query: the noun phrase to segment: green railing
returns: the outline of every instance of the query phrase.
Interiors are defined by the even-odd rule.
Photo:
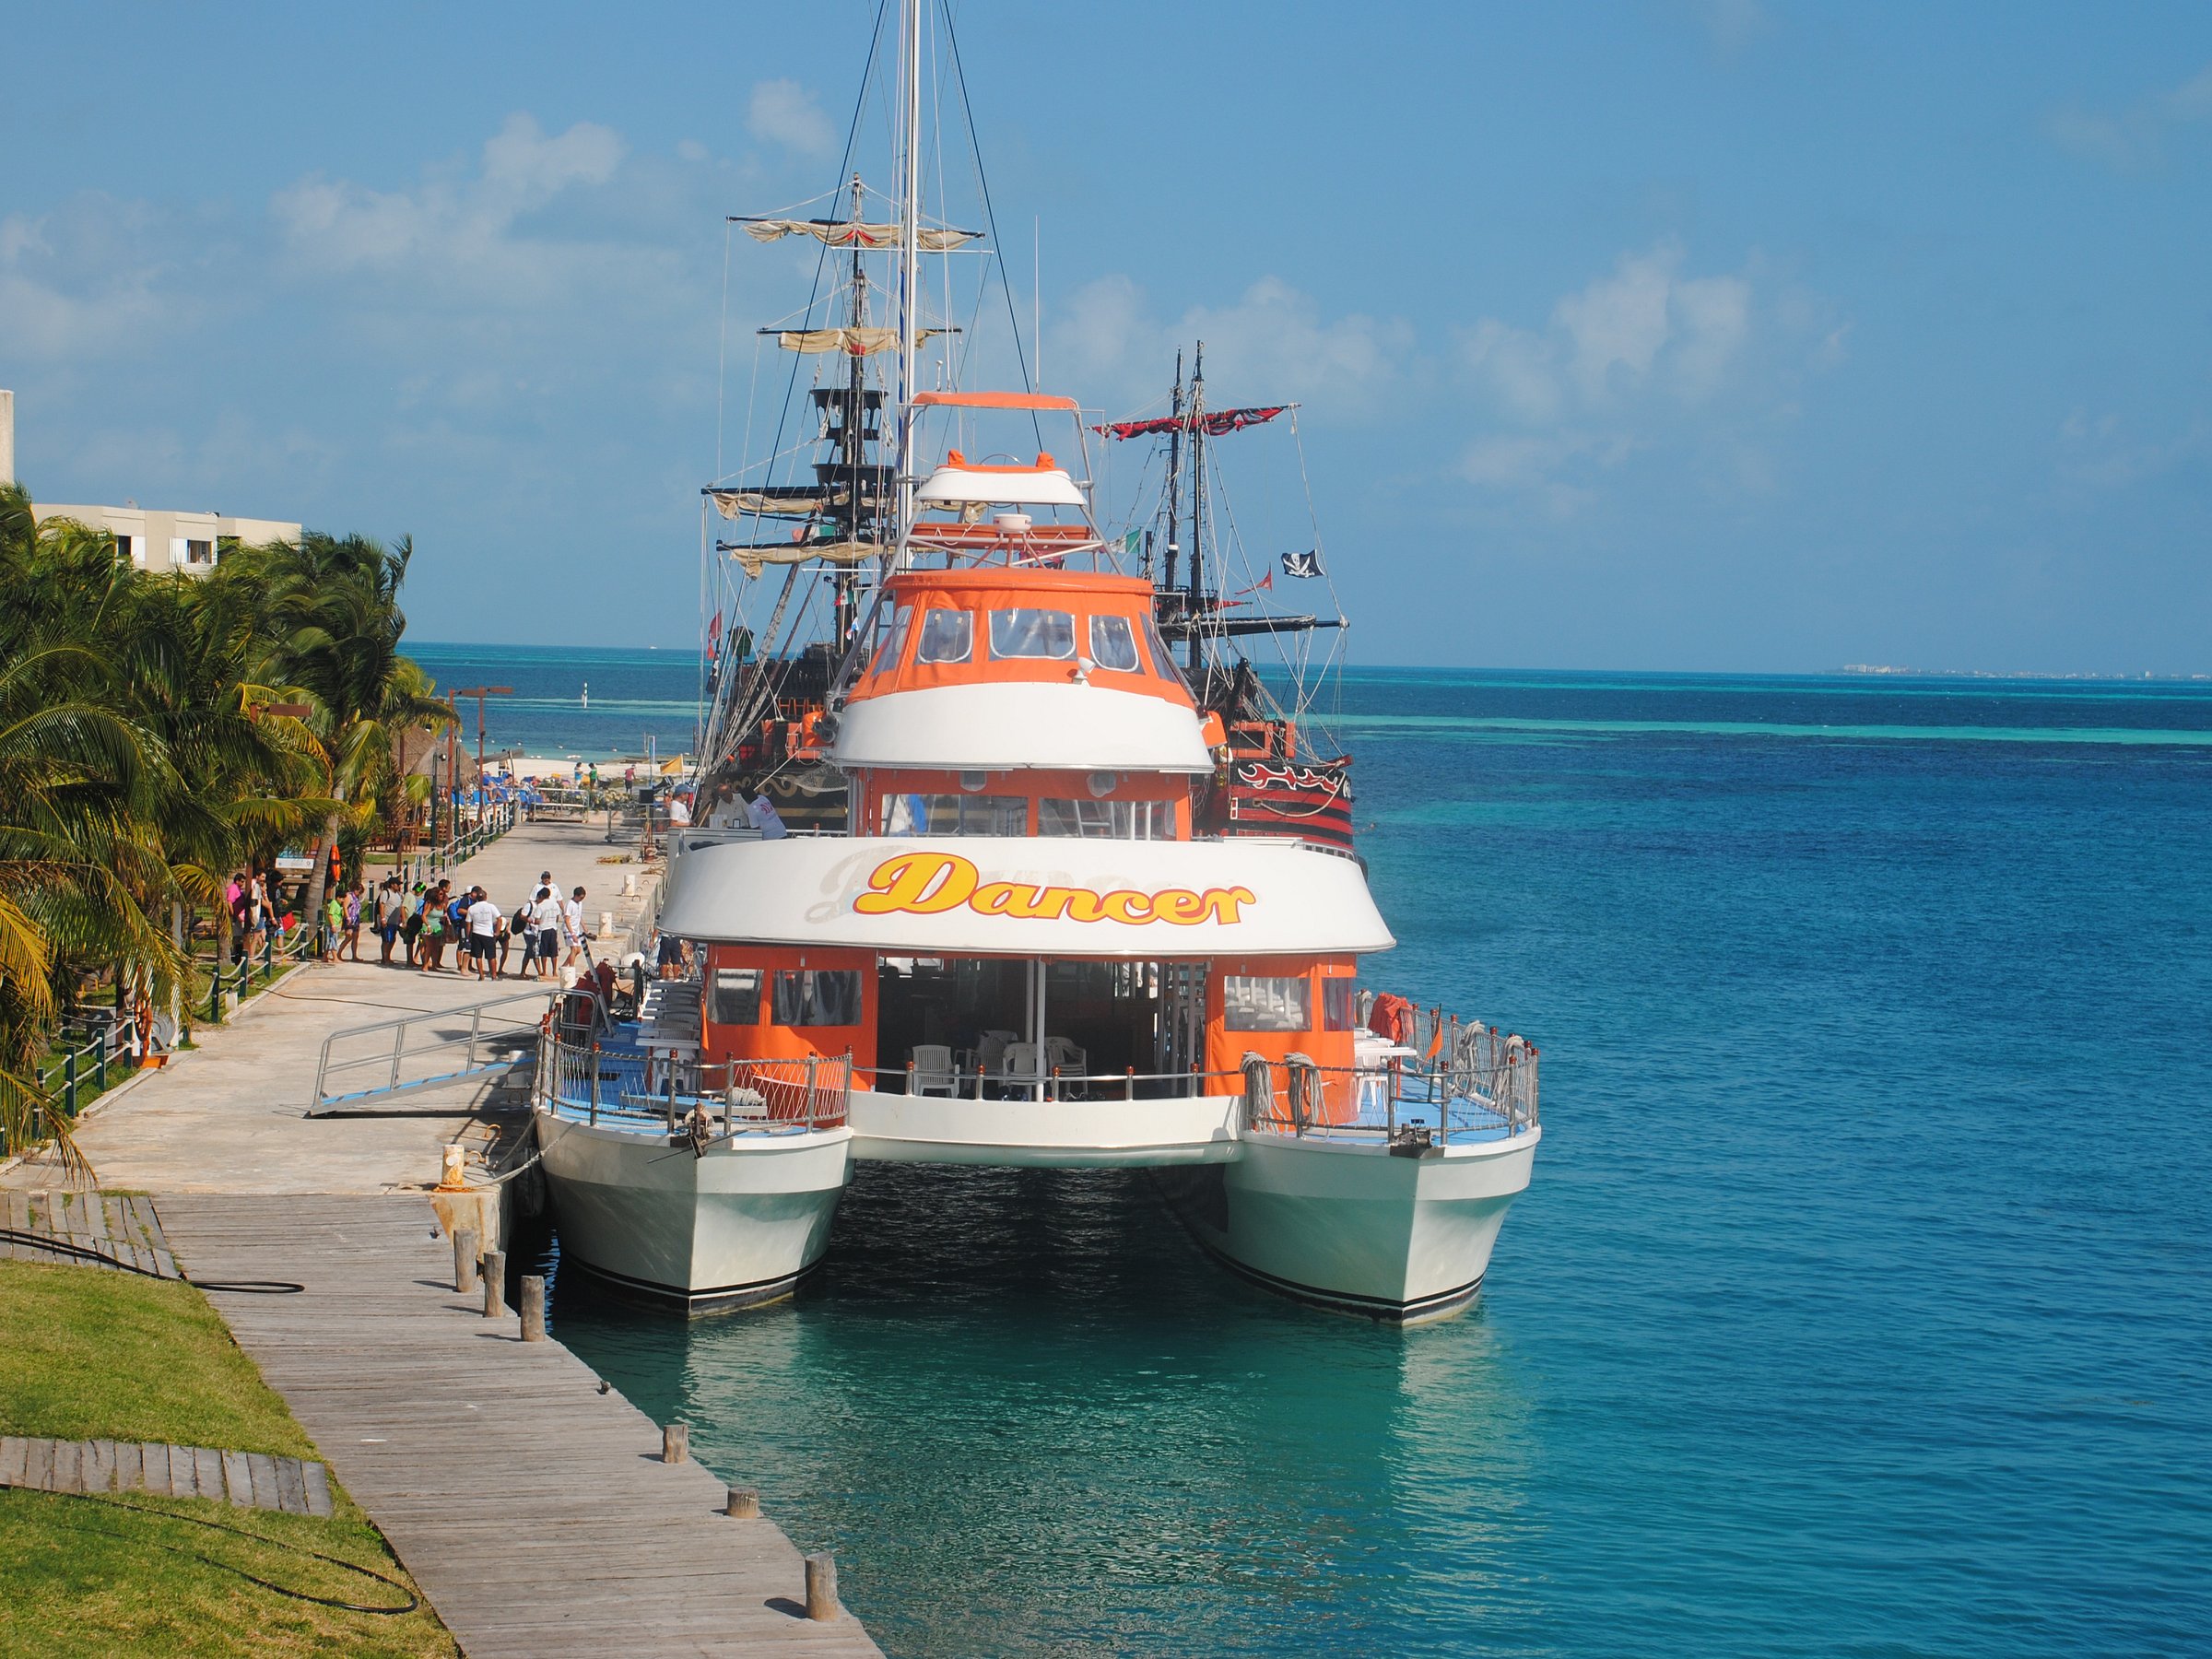
[[[41,1107],[37,1114],[41,1124],[29,1145],[40,1145],[52,1138],[57,1122],[65,1125],[74,1121],[80,1109],[133,1069],[123,1021],[96,1017],[68,1017],[56,1042],[76,1042],[38,1064],[34,1073],[41,1093],[60,1109]],[[26,1149],[11,1144],[4,1124],[0,1124],[0,1158]],[[80,1028],[74,1038],[67,1030],[72,1024]]]
[[[515,803],[507,803],[494,808],[485,819],[446,842],[411,853],[395,866],[404,885],[410,888],[418,881],[429,881],[464,863],[515,827],[520,820],[520,808]]]

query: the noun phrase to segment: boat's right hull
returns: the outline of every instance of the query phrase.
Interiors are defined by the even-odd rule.
[[[1512,1199],[1527,1186],[1539,1130],[1509,1140],[1428,1149],[1426,1156],[1402,1156],[1376,1142],[1247,1134],[1237,1160],[1209,1170],[1161,1172],[1162,1188],[1200,1244],[1240,1275],[1287,1296],[1331,1310],[1395,1323],[1419,1323],[1465,1308],[1480,1288],[1497,1236]]]

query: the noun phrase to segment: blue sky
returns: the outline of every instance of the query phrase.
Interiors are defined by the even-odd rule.
[[[956,15],[1022,316],[1040,241],[1045,379],[1117,413],[1158,392],[1177,341],[1206,336],[1216,402],[1297,400],[1322,538],[1363,661],[1523,666],[1817,670],[1855,661],[2025,671],[2212,672],[2212,11],[2200,6],[1797,6],[1743,0],[1588,6],[1042,6],[962,0]],[[201,507],[417,537],[409,610],[425,637],[677,644],[696,635],[698,488],[714,470],[724,213],[774,208],[832,184],[874,6],[812,6],[356,8],[21,7],[0,117],[0,382],[18,393],[18,469],[40,498]],[[800,302],[809,265],[741,241],[732,256],[728,449],[739,448],[751,328]],[[1265,434],[1228,460],[1247,538],[1261,550],[1306,543],[1294,452]]]

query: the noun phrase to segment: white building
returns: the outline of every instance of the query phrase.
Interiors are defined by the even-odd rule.
[[[216,567],[225,550],[239,545],[282,541],[297,545],[302,531],[299,523],[224,515],[212,511],[171,511],[141,508],[131,502],[119,506],[33,502],[34,523],[65,517],[112,535],[120,556],[142,570],[203,574]],[[0,482],[14,481],[13,393],[0,390]]]

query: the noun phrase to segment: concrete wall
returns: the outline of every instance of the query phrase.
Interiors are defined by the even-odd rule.
[[[33,520],[41,523],[53,518],[69,518],[116,536],[120,554],[126,550],[133,565],[150,571],[181,571],[188,574],[205,574],[218,563],[221,546],[227,539],[252,544],[280,540],[298,545],[302,530],[299,523],[228,517],[209,512],[170,511],[90,505],[33,503]]]
[[[8,390],[0,390],[0,485],[15,482],[14,450],[14,394]]]

